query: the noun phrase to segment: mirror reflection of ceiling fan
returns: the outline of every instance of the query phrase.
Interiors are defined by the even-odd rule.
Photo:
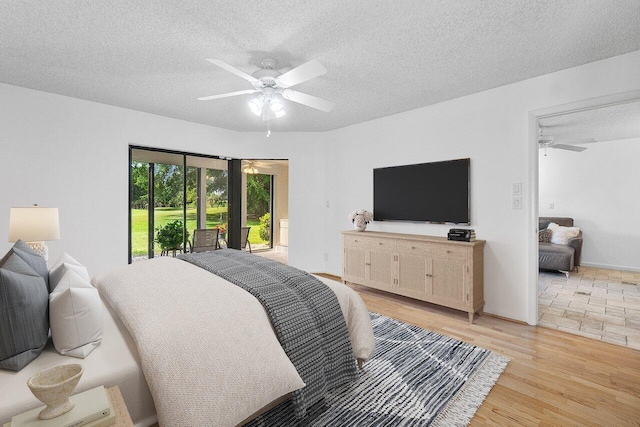
[[[260,173],[260,169],[270,169],[273,165],[269,162],[263,162],[255,160],[244,160],[243,163],[244,167],[242,172],[249,174],[256,174]]]
[[[559,149],[577,152],[581,152],[587,149],[587,147],[582,147],[574,144],[580,144],[597,142],[594,138],[572,139],[555,140],[552,135],[543,135],[543,128],[540,128],[539,133],[539,137],[538,141],[540,149],[545,149],[544,155],[547,156],[547,148]]]
[[[250,75],[238,69],[219,59],[206,59],[211,63],[232,73],[250,82],[254,88],[228,93],[198,98],[198,100],[206,101],[228,97],[257,93],[258,95],[249,101],[249,107],[254,114],[266,121],[282,117],[286,114],[282,100],[287,100],[326,112],[332,111],[335,103],[291,89],[294,86],[324,74],[328,71],[316,60],[309,61],[283,74],[275,70],[276,60],[266,58],[261,63],[263,68]]]

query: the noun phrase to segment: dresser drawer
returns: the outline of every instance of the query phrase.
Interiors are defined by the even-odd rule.
[[[356,236],[352,236],[348,235],[344,237],[344,246],[360,246],[369,249],[376,249],[385,251],[396,251],[396,243],[394,240],[363,236],[364,237]]]
[[[450,244],[441,244],[404,241],[399,241],[397,244],[397,248],[398,252],[420,255],[424,255],[439,258],[465,260],[467,257],[467,247]]]

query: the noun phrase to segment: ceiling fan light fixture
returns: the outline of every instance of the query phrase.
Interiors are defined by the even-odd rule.
[[[259,117],[262,115],[264,103],[263,96],[257,96],[249,101],[248,104],[250,108],[252,113]]]
[[[275,118],[279,118],[285,116],[286,112],[283,105],[279,100],[275,99],[270,102],[270,107],[275,116]]]
[[[258,170],[255,166],[253,162],[248,162],[247,166],[244,168],[243,172],[246,174],[258,174],[259,171]]]
[[[270,106],[271,110],[275,113],[277,113],[280,111],[284,111],[284,108],[281,102],[277,100],[273,100],[270,102]]]
[[[269,121],[275,119],[280,118],[286,115],[286,112],[282,103],[274,94],[270,96],[265,96],[264,101],[265,105],[262,110],[262,117],[263,121]]]

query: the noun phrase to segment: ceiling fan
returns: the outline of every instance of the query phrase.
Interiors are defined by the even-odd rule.
[[[335,103],[291,89],[291,87],[324,74],[328,71],[316,60],[309,61],[283,74],[275,70],[276,60],[266,58],[261,63],[263,68],[250,75],[238,69],[219,59],[206,59],[211,63],[232,73],[250,82],[254,88],[224,94],[202,97],[197,99],[204,101],[248,94],[259,93],[249,101],[249,107],[254,114],[266,122],[287,115],[281,100],[284,99],[326,112],[332,111]]]
[[[545,150],[545,156],[547,156],[546,148],[550,148],[559,149],[577,152],[581,152],[587,149],[587,147],[583,147],[572,144],[580,144],[598,142],[592,138],[575,139],[567,140],[555,140],[552,135],[542,135],[543,130],[544,129],[540,128],[539,133],[539,148]]]
[[[260,169],[270,169],[273,165],[269,162],[263,162],[255,160],[244,160],[243,163],[244,167],[242,172],[249,174],[256,174],[260,173]]]

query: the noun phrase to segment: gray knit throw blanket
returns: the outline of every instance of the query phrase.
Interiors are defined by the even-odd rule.
[[[261,302],[267,313],[282,347],[307,386],[292,393],[292,400],[297,418],[303,418],[308,408],[323,399],[327,391],[355,380],[357,372],[355,358],[350,342],[348,330],[336,296],[326,285],[308,273],[280,263],[233,249],[226,249],[210,252],[180,255],[179,258],[209,271],[249,292]]]

